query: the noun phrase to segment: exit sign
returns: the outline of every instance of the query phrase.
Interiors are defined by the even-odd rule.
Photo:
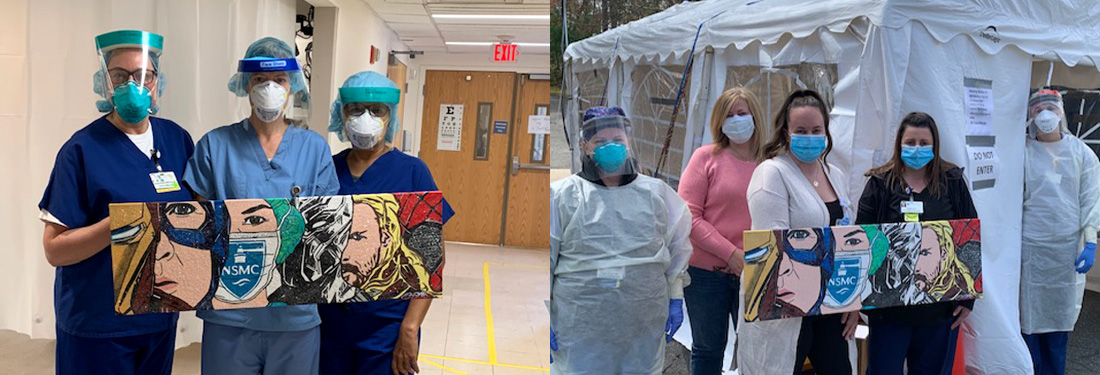
[[[516,57],[518,54],[518,45],[514,44],[494,44],[494,61],[515,61]]]

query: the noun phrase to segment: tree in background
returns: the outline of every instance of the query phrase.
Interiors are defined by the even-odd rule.
[[[562,6],[564,2],[568,23],[568,31],[570,42],[578,41],[661,11],[680,2],[675,0],[554,0],[551,12],[551,71],[554,88],[559,89],[562,76],[562,58],[564,50],[562,43]]]

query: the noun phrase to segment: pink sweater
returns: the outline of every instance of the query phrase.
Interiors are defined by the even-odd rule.
[[[687,204],[692,216],[692,228],[690,239],[693,246],[693,251],[689,265],[711,271],[731,272],[728,268],[728,260],[736,249],[741,249],[743,245],[742,236],[743,231],[751,229],[751,222],[746,195],[747,189],[757,163],[742,161],[733,156],[731,152],[725,151],[715,154],[713,144],[700,147],[695,151],[682,175],[677,192]]]

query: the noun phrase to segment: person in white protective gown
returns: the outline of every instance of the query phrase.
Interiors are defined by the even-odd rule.
[[[1100,163],[1095,153],[1082,141],[1068,132],[1061,93],[1055,90],[1040,89],[1030,97],[1029,104],[1022,228],[1020,306],[1021,330],[1032,356],[1036,374],[1064,374],[1069,331],[1073,330],[1080,313],[1085,284],[1085,274],[1094,263],[1098,227],[1100,223]]]
[[[631,154],[630,123],[622,109],[615,107],[595,107],[586,111],[581,129],[580,143],[582,171],[552,184],[551,255],[552,284],[550,305],[552,374],[662,374],[665,347],[682,322],[683,288],[692,247],[689,240],[691,216],[686,204],[669,185],[654,178],[638,174]]]
[[[835,225],[851,225],[852,208],[847,197],[848,186],[846,174],[826,161],[832,144],[829,132],[828,110],[820,95],[810,90],[798,90],[789,95],[777,115],[771,141],[764,148],[763,155],[765,159],[754,172],[746,193],[753,230],[816,228]],[[772,320],[760,320],[761,299],[747,300],[743,289],[741,307],[751,321],[738,325],[737,362],[740,375],[770,375],[801,374],[802,365],[808,357],[817,375],[855,375],[855,350],[853,337],[859,319],[858,312],[821,315],[822,296],[789,292],[775,298],[773,302],[781,314]],[[814,251],[800,251],[804,256],[788,254],[776,263],[779,288],[784,281],[821,274],[821,269],[830,267],[832,252],[824,246],[813,245]],[[822,238],[807,231],[791,231],[791,238]],[[750,256],[746,254],[746,264],[750,263]]]

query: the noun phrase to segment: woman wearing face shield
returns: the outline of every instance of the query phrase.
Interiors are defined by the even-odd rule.
[[[177,314],[115,315],[114,306],[111,253],[108,249],[112,238],[124,240],[149,234],[111,233],[107,209],[110,203],[125,202],[186,201],[192,193],[179,185],[187,159],[192,155],[193,141],[185,130],[170,120],[153,117],[164,83],[159,64],[163,41],[160,35],[138,30],[120,30],[95,37],[101,67],[94,76],[96,93],[107,99],[96,104],[106,114],[75,133],[59,150],[47,187],[39,206],[45,227],[43,241],[46,258],[56,269],[54,296],[57,323],[56,370],[58,374],[170,374],[173,357]]]
[[[340,89],[338,98],[332,105],[329,130],[353,146],[332,157],[340,184],[339,195],[347,195],[434,191],[438,189],[425,162],[393,147],[392,143],[400,127],[395,111],[401,97],[400,89],[389,79],[376,72],[359,72],[348,78]],[[321,374],[410,374],[420,372],[417,363],[420,327],[431,303],[431,299],[413,299],[318,305],[321,318]],[[444,199],[442,212],[444,224],[455,212]],[[412,230],[441,230],[441,228],[418,227]]]
[[[258,40],[250,45],[228,85],[229,90],[239,96],[248,98],[251,108],[250,116],[237,123],[220,127],[208,133],[198,142],[183,179],[200,200],[252,199],[336,195],[339,187],[327,142],[318,134],[293,124],[287,118],[292,101],[308,103],[308,89],[291,47],[278,39],[268,37]],[[204,320],[202,371],[212,374],[317,374],[318,368],[320,333],[316,304],[247,309],[201,310],[196,314]],[[213,305],[260,306],[274,306],[263,299],[274,265],[269,263],[293,249],[280,234],[282,219],[295,212],[264,204],[230,213],[230,234],[227,259],[239,259],[232,254],[247,243],[251,246],[262,243],[263,257],[238,257],[243,261],[265,263],[243,265],[243,269],[262,270],[262,275],[222,275]],[[227,285],[227,279],[241,282]]]
[[[845,174],[827,161],[832,139],[829,133],[829,110],[819,94],[811,90],[798,90],[788,96],[775,120],[772,137],[763,150],[765,160],[755,170],[746,192],[753,230],[798,229],[851,224],[851,209],[846,198],[848,188]],[[741,373],[747,375],[800,374],[803,362],[809,357],[816,373],[826,375],[854,375],[854,333],[859,318],[857,311],[835,314],[752,322],[741,325],[738,334],[738,363]],[[797,265],[787,262],[792,271]],[[802,308],[813,309],[813,303]]]
[[[1095,261],[1097,230],[1100,225],[1100,162],[1094,152],[1082,141],[1068,132],[1061,93],[1052,89],[1040,89],[1029,98],[1028,135],[1026,141],[1021,263],[1020,317],[1022,333],[1031,353],[1036,374],[1064,374],[1069,332],[1073,330],[1081,309],[1086,274]]]
[[[550,309],[552,362],[551,374],[658,374],[662,372],[665,347],[682,322],[684,276],[692,250],[690,242],[691,215],[685,203],[670,186],[659,180],[638,174],[631,153],[631,126],[623,110],[617,107],[593,107],[585,112],[579,145],[582,169],[579,173],[551,184],[551,268],[552,279]]]

